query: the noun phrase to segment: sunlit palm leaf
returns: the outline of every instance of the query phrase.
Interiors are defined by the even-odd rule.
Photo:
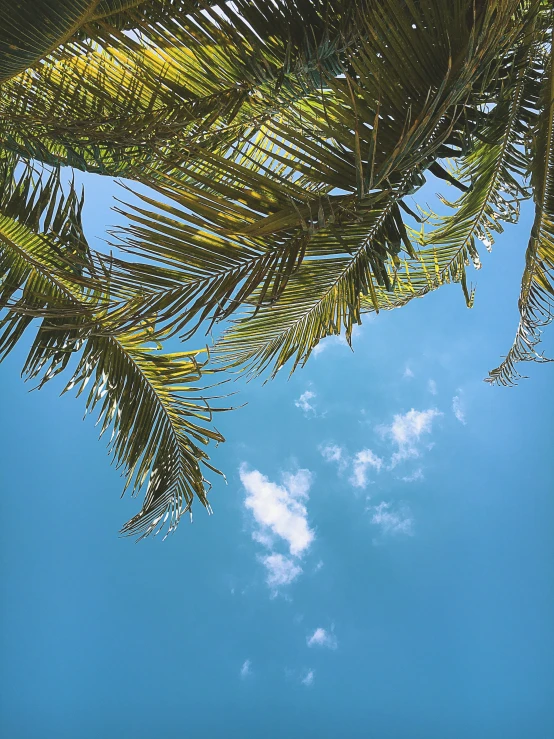
[[[538,32],[533,44],[522,44],[511,61],[508,57],[509,67],[504,77],[500,95],[492,111],[483,114],[483,120],[466,155],[459,157],[455,176],[471,186],[455,203],[447,203],[456,210],[453,214],[440,217],[425,213],[426,232],[418,237],[421,242],[417,260],[405,260],[397,270],[391,270],[390,280],[394,280],[395,288],[392,292],[378,291],[379,309],[389,309],[402,306],[415,297],[420,297],[448,282],[461,282],[469,306],[474,296],[467,286],[466,267],[471,261],[478,270],[481,265],[476,242],[481,241],[489,250],[494,242],[494,233],[503,231],[502,223],[514,223],[518,219],[520,201],[530,196],[525,186],[527,163],[525,148],[532,129],[536,123],[540,82],[544,74],[544,62],[540,48],[542,33]],[[368,310],[374,310],[373,302],[366,298],[363,307]]]
[[[103,434],[111,426],[112,434],[109,449],[119,467],[123,468],[127,485],[136,493],[148,481],[142,510],[125,525],[122,533],[143,536],[160,530],[168,520],[168,533],[175,528],[184,512],[190,512],[195,495],[210,512],[201,464],[214,470],[203,447],[211,441],[222,442],[223,438],[218,431],[208,428],[213,412],[197,384],[205,372],[198,352],[160,353],[155,344],[162,336],[140,329],[116,336],[92,335],[84,345],[80,362],[65,391],[76,387],[80,395],[91,382],[86,401],[87,412],[91,412],[97,407]]]
[[[92,263],[81,225],[82,200],[72,187],[66,197],[61,190],[59,176],[55,171],[46,179],[40,178],[31,168],[24,169],[19,179],[15,175],[15,161],[4,160],[0,165],[2,180],[0,195],[0,309],[8,309],[0,322],[0,358],[4,358],[12,349],[36,316],[55,311],[60,313],[53,319],[44,318],[37,331],[35,346],[56,343],[59,351],[53,351],[59,370],[64,368],[71,352],[67,348],[75,338],[78,325],[90,318],[98,301],[98,287],[91,278]],[[62,331],[52,332],[53,322],[63,325],[69,316],[72,324]]]
[[[327,29],[348,13],[340,3],[284,2],[272,6],[271,34],[267,33],[269,21],[265,3],[222,4],[217,11],[207,11],[209,4],[190,2],[157,2],[131,4],[124,13],[86,25],[70,45],[8,84],[1,108],[0,141],[21,155],[32,156],[48,163],[66,163],[79,168],[104,173],[144,177],[191,156],[187,143],[232,141],[241,136],[245,125],[252,126],[302,93],[320,66],[333,65],[337,44],[323,34],[322,12],[326,7]],[[311,21],[300,31],[299,20]],[[344,34],[349,24],[342,20]],[[122,24],[132,30],[121,31]]]
[[[71,187],[67,197],[60,190],[59,173],[55,172],[43,181],[29,168],[16,178],[14,161],[4,161],[0,168],[2,183],[0,194],[0,309],[4,309],[0,324],[0,361],[12,350],[25,331],[37,331],[22,372],[41,386],[64,370],[77,353],[80,359],[66,390],[76,387],[80,395],[88,384],[87,412],[98,409],[103,433],[110,426],[113,430],[110,449],[118,466],[123,467],[127,485],[136,493],[148,481],[143,509],[124,527],[124,533],[145,535],[161,528],[168,519],[170,531],[176,526],[184,510],[190,511],[194,495],[209,509],[201,464],[210,467],[204,446],[210,441],[223,441],[221,434],[208,427],[213,412],[197,384],[206,371],[198,352],[162,353],[161,343],[168,333],[143,325],[113,337],[106,331],[105,318],[110,296],[103,293],[107,283],[98,283],[94,260],[83,237],[80,217],[83,202]]]

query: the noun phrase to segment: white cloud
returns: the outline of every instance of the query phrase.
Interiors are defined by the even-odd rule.
[[[369,467],[371,467],[379,472],[384,461],[376,455],[369,449],[364,449],[356,454],[353,461],[353,470],[352,475],[350,478],[350,483],[355,487],[365,488],[367,484],[367,471]]]
[[[345,346],[350,348],[344,334],[332,335],[320,340],[313,350],[313,355],[318,356],[329,347],[336,345]],[[360,326],[354,324],[352,331],[352,340],[360,336],[362,330]],[[366,322],[372,319],[368,315]]]
[[[337,648],[337,641],[335,636],[324,629],[320,627],[315,629],[314,633],[306,639],[308,647],[319,646],[335,649]]]
[[[319,450],[325,461],[329,463],[336,463],[340,471],[343,471],[348,462],[348,456],[344,448],[334,444],[329,444],[324,446],[320,446]]]
[[[466,418],[462,400],[461,395],[455,395],[452,399],[452,410],[457,420],[461,423],[465,425],[466,423]]]
[[[316,397],[316,393],[309,390],[306,390],[295,402],[295,406],[299,408],[307,415],[310,413],[317,413],[314,405],[309,402]]]
[[[312,685],[314,681],[315,671],[310,669],[306,672],[305,676],[301,679],[302,684],[308,687]]]
[[[245,678],[249,675],[251,674],[251,663],[250,659],[246,659],[248,660],[245,660],[240,670],[240,674],[241,678]]]
[[[282,477],[284,484],[288,489],[291,495],[296,498],[299,497],[305,499],[307,499],[312,480],[312,475],[310,471],[306,469],[300,469],[294,473],[284,473]]]
[[[263,546],[269,549],[273,548],[274,541],[274,537],[266,530],[257,530],[252,533],[252,539]]]
[[[431,432],[434,419],[443,414],[435,409],[430,409],[423,411],[417,411],[413,408],[405,414],[396,414],[393,419],[391,426],[381,427],[382,434],[391,438],[397,447],[397,451],[393,455],[391,461],[391,466],[393,467],[400,462],[411,457],[415,457],[419,456],[419,452],[417,448],[417,444],[421,436]]]
[[[405,482],[409,483],[425,479],[421,468],[418,468],[410,475],[405,476],[400,479]]]
[[[307,550],[315,537],[313,530],[308,525],[306,504],[312,479],[310,471],[302,468],[295,473],[282,474],[282,485],[275,484],[257,470],[250,470],[243,464],[240,469],[240,478],[246,492],[244,506],[252,512],[257,528],[252,532],[252,538],[260,544],[270,550],[269,554],[257,557],[266,569],[266,582],[276,596],[279,588],[291,584],[303,571],[295,558],[300,558]],[[288,547],[290,557],[274,551],[275,543],[279,540],[284,541]]]
[[[429,379],[428,382],[428,391],[433,395],[437,395],[438,390],[437,389],[437,385],[435,380],[433,379]]]
[[[249,470],[243,464],[240,469],[240,479],[246,491],[245,507],[251,511],[259,528],[253,535],[257,541],[271,547],[271,535],[282,538],[287,544],[291,555],[299,556],[309,547],[314,538],[314,533],[308,525],[307,510],[305,504],[311,484],[312,476],[309,470],[302,469],[293,474],[288,474],[283,477],[283,484],[279,485],[272,482],[258,470]]]
[[[410,379],[414,377],[414,374],[412,370],[409,365],[407,365],[404,371],[403,376],[404,379]]]
[[[279,588],[285,586],[290,585],[303,571],[301,567],[291,558],[278,553],[273,553],[258,558],[266,569],[266,581],[268,586],[276,593]]]
[[[314,572],[318,572],[323,568],[324,564],[325,563],[321,560],[319,560],[315,566],[314,571]]]
[[[369,509],[372,513],[371,523],[380,527],[383,534],[404,534],[411,535],[413,532],[413,521],[407,509],[403,507],[395,511],[391,509],[391,504],[384,501]]]
[[[318,356],[322,353],[328,348],[334,344],[344,345],[349,346],[344,336],[340,335],[341,336],[330,336],[323,339],[315,346],[312,352],[314,356]]]

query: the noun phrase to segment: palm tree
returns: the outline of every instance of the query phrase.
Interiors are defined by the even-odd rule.
[[[30,331],[36,332],[23,372],[41,385],[78,361],[66,388],[86,393],[87,410],[98,409],[103,432],[112,428],[111,451],[135,492],[147,484],[143,508],[122,531],[143,536],[167,525],[171,531],[196,497],[209,509],[203,469],[210,465],[203,445],[223,438],[211,426],[213,409],[201,386],[202,378],[231,367],[255,374],[303,365],[321,338],[344,332],[348,340],[366,312],[394,309],[449,282],[460,282],[468,307],[474,302],[466,268],[480,265],[477,242],[490,249],[503,223],[516,221],[522,200],[532,197],[536,206],[519,300],[520,320],[513,346],[487,381],[511,385],[521,377],[515,365],[524,360],[546,361],[537,349],[542,327],[550,321],[554,300],[553,10],[546,0],[201,0],[22,0],[0,0],[0,309],[0,360]],[[59,184],[63,167],[126,179],[127,202],[116,205],[127,225],[111,233],[113,254],[90,249],[81,226],[82,196]],[[409,202],[430,175],[446,181],[461,193],[440,215]],[[210,352],[164,353],[163,344],[172,337],[189,338],[220,323],[223,328]]]

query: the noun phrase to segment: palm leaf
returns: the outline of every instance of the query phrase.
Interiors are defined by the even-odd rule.
[[[519,218],[519,203],[530,196],[525,186],[527,163],[525,147],[533,128],[536,124],[540,84],[544,74],[544,61],[540,50],[544,33],[532,30],[537,16],[531,19],[529,31],[533,37],[532,44],[526,33],[522,33],[522,42],[512,58],[506,59],[509,65],[502,76],[502,86],[491,111],[483,114],[483,121],[466,153],[457,158],[456,177],[471,186],[455,203],[444,202],[456,211],[451,215],[439,216],[419,210],[428,233],[411,231],[413,239],[421,243],[416,260],[404,260],[398,268],[390,268],[390,279],[396,287],[392,292],[377,291],[379,309],[390,309],[403,306],[411,300],[450,282],[460,282],[470,307],[474,297],[467,285],[466,267],[471,261],[478,270],[481,265],[476,242],[480,241],[490,250],[494,242],[494,233],[503,231],[502,223],[514,223]],[[364,300],[364,310],[374,310],[373,302],[368,299]]]
[[[168,533],[175,529],[183,512],[190,512],[195,496],[210,512],[202,466],[217,472],[208,462],[208,455],[202,447],[212,441],[221,442],[225,440],[218,431],[205,427],[212,419],[213,411],[197,383],[207,371],[198,358],[199,352],[160,353],[155,346],[164,337],[144,328],[116,336],[93,335],[85,342],[79,364],[64,392],[76,387],[78,396],[90,385],[86,402],[87,413],[98,407],[98,423],[102,424],[101,434],[111,427],[112,433],[109,449],[117,465],[123,467],[126,483],[136,494],[148,479],[142,510],[123,527],[123,534],[144,536],[159,531],[168,521]]]
[[[209,509],[201,465],[210,467],[204,447],[210,440],[224,441],[219,432],[206,427],[213,413],[197,382],[207,371],[197,352],[164,353],[159,350],[168,333],[146,324],[112,336],[106,324],[107,284],[97,281],[95,261],[83,237],[80,218],[83,203],[72,187],[67,197],[61,190],[58,171],[42,181],[30,168],[15,177],[16,161],[2,163],[3,186],[0,193],[0,308],[5,313],[0,321],[0,360],[6,356],[26,331],[37,330],[22,373],[38,381],[40,387],[67,368],[73,356],[81,355],[66,391],[76,386],[80,395],[90,383],[86,404],[88,413],[97,408],[103,432],[113,427],[110,450],[126,477],[126,488],[130,486],[135,493],[148,481],[143,509],[124,528],[124,533],[144,535],[159,530],[168,519],[172,531],[184,511],[190,510],[194,495]],[[38,326],[32,321],[35,316],[42,317]]]
[[[542,327],[551,322],[554,314],[554,55],[551,42],[548,54],[548,62],[542,88],[540,118],[533,144],[533,157],[531,163],[531,176],[535,205],[535,217],[525,259],[525,265],[518,304],[520,319],[514,343],[502,363],[488,375],[487,382],[513,386],[521,376],[515,364],[524,361],[550,361],[537,352],[537,345],[540,341]]]
[[[50,164],[61,163],[100,173],[155,176],[156,170],[189,157],[188,142],[231,141],[240,136],[245,125],[254,125],[273,111],[289,104],[291,96],[299,96],[319,65],[332,64],[337,50],[321,30],[323,10],[326,6],[327,28],[349,13],[325,2],[280,2],[271,11],[272,32],[268,34],[269,17],[263,3],[239,3],[238,7],[224,4],[211,14],[206,3],[182,2],[131,3],[122,12],[85,25],[69,45],[9,83],[1,107],[0,142],[22,156],[31,156]],[[297,39],[291,38],[290,20],[297,29],[304,20],[309,22]]]
[[[99,0],[20,0],[16,4],[11,0],[0,0],[0,82],[14,76],[35,63],[69,39],[85,22],[92,19]]]

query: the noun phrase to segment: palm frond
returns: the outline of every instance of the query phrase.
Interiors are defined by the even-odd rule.
[[[494,243],[494,233],[503,231],[503,223],[515,223],[519,218],[519,203],[530,196],[526,183],[527,158],[525,148],[538,117],[540,83],[544,74],[544,63],[540,49],[541,33],[537,33],[533,44],[528,41],[517,48],[503,77],[499,95],[490,111],[483,111],[483,121],[466,153],[458,156],[455,177],[469,185],[467,191],[454,203],[444,202],[456,212],[440,217],[419,209],[427,232],[410,231],[414,240],[420,243],[416,259],[403,260],[398,268],[390,267],[390,279],[395,285],[393,292],[377,291],[379,309],[390,309],[403,306],[413,298],[421,297],[444,284],[457,282],[462,285],[468,306],[472,305],[473,293],[468,289],[466,269],[471,262],[479,270],[481,263],[477,246],[479,240],[489,251]],[[364,302],[364,310],[374,310],[373,302],[366,298]]]
[[[310,83],[319,66],[333,65],[337,44],[344,43],[341,30],[335,42],[329,41],[328,31],[341,20],[345,35],[349,26],[343,18],[350,15],[342,3],[281,1],[269,7],[261,2],[217,5],[212,12],[206,3],[155,0],[147,3],[130,3],[122,12],[85,25],[73,42],[8,84],[1,106],[0,142],[21,156],[31,156],[50,164],[64,164],[101,173],[156,177],[154,173],[190,156],[189,143],[215,146],[220,141],[232,141],[241,136],[245,125],[253,126],[277,109],[282,109]]]
[[[11,0],[0,0],[0,83],[31,66],[70,38],[83,24],[92,19],[99,0],[19,0],[16,4]]]
[[[61,371],[69,359],[69,353],[66,348],[78,325],[89,319],[98,303],[99,287],[93,276],[93,265],[81,223],[82,199],[71,186],[67,195],[63,194],[58,172],[53,171],[49,177],[43,178],[31,168],[24,168],[20,175],[16,175],[16,160],[3,160],[0,164],[1,187],[0,192],[0,310],[4,309],[4,315],[0,321],[0,358],[4,358],[12,349],[36,316],[45,316],[37,332],[36,344],[55,340],[63,350],[57,354]],[[61,332],[67,316],[71,318],[72,326]],[[52,332],[55,322],[61,327],[59,332]],[[50,312],[56,314],[54,318],[45,317]]]
[[[553,320],[554,314],[554,53],[551,42],[548,57],[548,64],[542,88],[540,117],[532,147],[531,176],[535,205],[535,217],[525,259],[525,265],[518,304],[520,319],[514,343],[502,363],[490,372],[487,381],[494,384],[513,385],[522,377],[516,366],[521,361],[550,361],[537,351],[541,336],[541,329]]]
[[[161,528],[169,518],[169,529],[173,531],[184,511],[190,510],[194,495],[208,508],[202,465],[212,469],[203,446],[210,441],[224,441],[220,433],[208,427],[213,412],[197,381],[210,372],[198,356],[203,352],[162,353],[161,346],[168,333],[149,324],[110,336],[106,322],[109,283],[96,280],[94,255],[90,253],[81,228],[82,200],[71,186],[68,196],[61,191],[58,171],[42,180],[28,167],[17,177],[15,160],[1,163],[2,187],[0,191],[0,305],[4,315],[0,318],[0,361],[12,350],[25,331],[36,331],[22,374],[38,381],[38,388],[66,369],[74,356],[81,356],[66,391],[76,386],[79,394],[91,383],[86,402],[87,412],[98,409],[103,434],[110,426],[113,430],[110,449],[118,466],[123,467],[127,486],[136,492],[148,481],[143,509],[123,528],[124,533],[145,535]],[[38,325],[32,319],[42,317]]]
[[[112,429],[109,451],[118,467],[122,467],[126,480],[125,489],[130,487],[135,495],[148,481],[142,510],[121,529],[124,534],[145,536],[160,531],[168,521],[168,533],[175,529],[183,513],[190,512],[195,496],[211,512],[207,497],[207,484],[202,471],[203,466],[215,471],[203,447],[211,441],[222,442],[225,438],[216,430],[208,427],[214,412],[197,383],[208,371],[199,359],[200,352],[160,353],[156,345],[164,336],[143,328],[115,336],[95,334],[85,342],[77,369],[63,392],[76,388],[79,396],[90,385],[86,399],[86,408],[89,413],[98,408],[98,423],[102,425],[101,436],[108,428]]]

